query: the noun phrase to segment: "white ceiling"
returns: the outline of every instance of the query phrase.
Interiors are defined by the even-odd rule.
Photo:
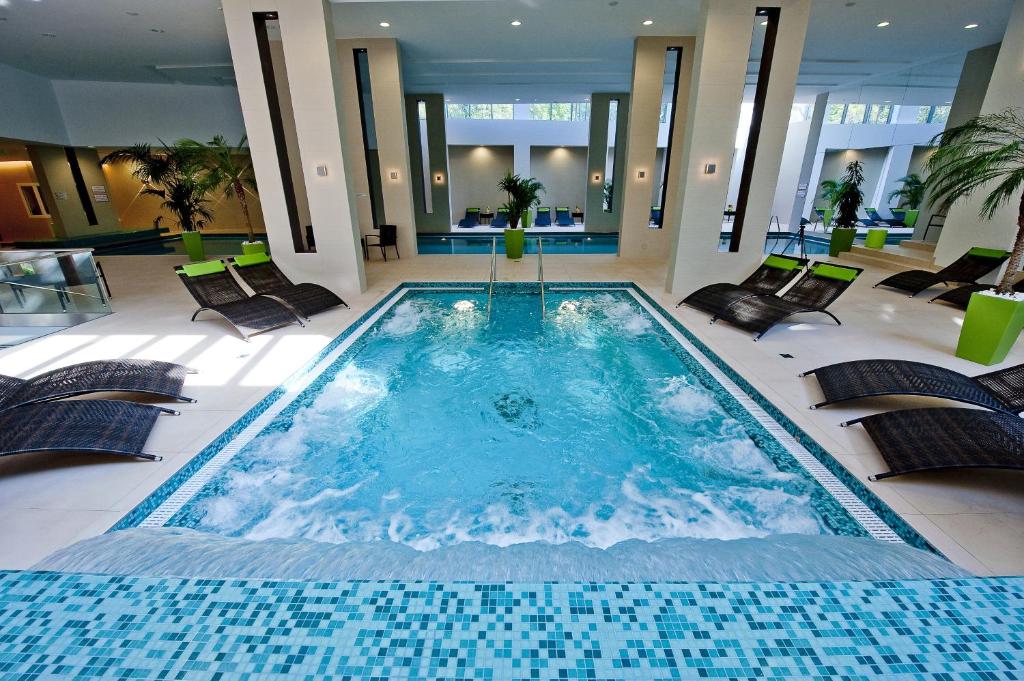
[[[335,27],[338,37],[391,36],[402,44],[406,88],[413,92],[443,92],[455,101],[578,100],[592,92],[628,89],[635,35],[693,35],[699,24],[699,0],[414,0],[396,3],[386,0],[334,0]],[[0,0],[0,62],[56,79],[222,84],[232,81],[229,51],[218,0]],[[860,88],[881,88],[890,93],[909,89],[910,98],[948,99],[952,95],[965,51],[1001,40],[1013,0],[815,0],[797,94],[806,99],[823,90],[845,91],[852,100],[861,95]],[[748,72],[751,83],[758,64],[752,60]],[[875,27],[882,19],[892,22],[887,29]],[[518,29],[508,24],[513,18],[524,22]],[[976,30],[963,30],[967,23],[981,24]],[[640,23],[647,17],[656,22],[648,28]],[[391,28],[380,28],[379,21],[391,22]]]

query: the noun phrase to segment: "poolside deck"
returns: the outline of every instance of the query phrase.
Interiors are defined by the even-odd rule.
[[[102,259],[114,293],[115,314],[0,353],[0,372],[24,376],[76,361],[117,357],[139,357],[182,362],[200,371],[186,383],[187,393],[199,402],[181,406],[181,417],[160,419],[148,449],[166,457],[158,463],[81,456],[61,458],[43,454],[0,460],[0,505],[6,521],[0,531],[0,568],[26,568],[56,549],[105,531],[272,389],[322,349],[336,335],[403,280],[476,281],[487,278],[489,255],[428,256],[368,264],[369,291],[350,300],[353,310],[333,310],[314,319],[306,328],[285,328],[243,343],[224,325],[214,321],[189,324],[193,304],[169,267],[183,259],[179,256],[125,256]],[[834,307],[844,326],[810,316],[807,323],[778,328],[756,344],[743,332],[723,324],[708,326],[706,316],[692,310],[671,308],[677,301],[663,292],[664,264],[606,256],[550,256],[544,258],[547,281],[634,281],[638,283],[948,557],[978,575],[1021,575],[1024,565],[1024,473],[972,471],[919,475],[873,483],[865,479],[885,466],[861,428],[840,429],[837,424],[855,416],[894,408],[907,402],[887,398],[812,412],[806,406],[820,400],[814,380],[796,378],[800,371],[843,360],[871,357],[912,358],[975,374],[985,369],[957,359],[953,353],[962,312],[870,287],[889,272],[871,267]],[[532,259],[520,263],[500,262],[500,279],[531,280],[536,271]],[[1024,363],[1024,347],[1017,346],[1008,362]]]

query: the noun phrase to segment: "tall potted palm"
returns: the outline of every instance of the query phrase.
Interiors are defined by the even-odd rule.
[[[898,199],[897,207],[904,207],[908,209],[915,210],[919,209],[924,199],[926,188],[926,184],[918,174],[914,173],[910,173],[896,181],[901,183],[902,187],[891,192],[888,197],[890,204],[894,199]]]
[[[839,182],[836,190],[835,203],[835,218],[836,226],[831,235],[829,252],[832,257],[837,257],[839,253],[851,250],[856,233],[856,227],[858,220],[858,211],[863,201],[863,193],[860,188],[864,181],[863,166],[859,161],[853,161],[848,164],[844,175]]]
[[[248,234],[248,240],[242,243],[243,254],[265,252],[265,244],[261,241],[257,241],[252,224],[246,193],[251,192],[255,195],[256,183],[246,145],[247,137],[243,136],[237,145],[230,144],[223,135],[217,135],[206,144],[190,139],[181,140],[178,144],[184,148],[193,152],[208,172],[213,191],[222,191],[225,198],[237,200],[241,209]]]
[[[206,259],[199,230],[214,218],[208,206],[209,202],[208,196],[212,187],[211,178],[197,158],[194,151],[180,145],[167,146],[159,151],[154,151],[149,144],[141,143],[125,149],[116,150],[102,158],[101,163],[131,163],[132,175],[144,184],[140,194],[156,196],[162,199],[161,208],[171,213],[182,232],[182,238],[190,259],[196,261]]]
[[[509,227],[504,230],[506,256],[510,259],[522,259],[524,247],[524,230],[519,228],[521,217],[532,208],[540,203],[540,195],[544,190],[544,186],[534,178],[524,178],[509,171],[498,184],[498,188],[507,194],[508,201],[501,207],[509,212]]]
[[[1011,108],[999,113],[983,115],[943,132],[934,139],[940,144],[926,165],[929,175],[926,182],[930,204],[948,205],[979,192],[986,193],[980,212],[981,219],[991,220],[1002,205],[1019,198],[1016,237],[1003,275],[995,289],[972,294],[961,330],[956,355],[988,366],[1003,361],[1024,327],[1024,294],[1014,292],[1013,284],[1024,256],[1024,110]]]

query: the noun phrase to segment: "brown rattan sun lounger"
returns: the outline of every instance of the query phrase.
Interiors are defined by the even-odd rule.
[[[943,398],[1013,414],[1024,412],[1024,364],[973,377],[969,377],[949,369],[915,361],[870,359],[845,362],[822,367],[800,374],[800,376],[815,375],[826,399],[810,408],[812,409],[853,399],[890,395],[925,396]]]
[[[755,334],[756,341],[774,326],[792,315],[809,312],[825,313],[840,325],[840,320],[826,308],[847,290],[863,269],[824,263],[816,263],[811,265],[795,284],[781,296],[769,295],[755,295],[743,297],[728,306],[711,321],[723,320]]]
[[[180,365],[165,362],[127,359],[83,362],[44,373],[29,379],[23,379],[0,375],[0,412],[35,403],[43,402],[96,392],[115,392],[148,394],[167,397],[186,402],[195,401],[190,398],[183,396],[181,392],[188,369]]]
[[[937,284],[953,282],[962,283],[974,283],[997,268],[1009,257],[1009,253],[1001,250],[975,247],[971,249],[954,262],[937,272],[930,272],[923,270],[908,270],[891,276],[877,283],[874,287],[883,286],[910,292],[910,298]]]
[[[1024,469],[1024,419],[1014,415],[973,409],[940,408],[902,410],[863,417],[843,423],[844,427],[860,423],[874,442],[891,470],[868,477],[872,481],[913,472],[950,469],[979,468]]]
[[[782,255],[769,255],[761,265],[740,284],[718,283],[702,287],[679,302],[676,307],[686,305],[714,315],[720,312],[737,300],[754,294],[775,294],[796,278],[807,264],[808,260]]]
[[[192,322],[202,312],[208,310],[216,313],[231,324],[245,341],[253,335],[292,324],[304,325],[295,312],[279,300],[261,295],[249,297],[220,260],[186,265],[175,270],[181,280],[200,307],[192,316]]]
[[[0,456],[37,452],[85,452],[120,455],[158,461],[163,457],[142,452],[158,416],[162,414],[178,414],[176,411],[155,406],[115,400],[70,400],[23,406],[0,415]]]
[[[237,256],[231,260],[236,274],[256,293],[279,299],[301,316],[307,319],[312,315],[337,306],[349,307],[341,298],[326,288],[317,284],[309,283],[293,284],[266,253]]]

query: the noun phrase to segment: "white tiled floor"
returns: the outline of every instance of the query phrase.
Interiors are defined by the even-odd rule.
[[[24,455],[0,461],[0,568],[25,568],[57,548],[104,531],[274,387],[300,367],[337,334],[400,282],[417,280],[478,281],[488,276],[489,255],[436,256],[368,263],[369,291],[350,300],[353,310],[335,310],[316,317],[306,328],[286,328],[243,342],[219,321],[188,323],[194,305],[171,271],[179,256],[117,257],[101,258],[114,292],[115,314],[0,353],[0,373],[24,376],[85,359],[138,357],[178,361],[200,370],[186,382],[187,394],[200,401],[180,406],[181,416],[160,418],[147,448],[166,457],[158,463],[91,456]],[[872,357],[912,358],[975,374],[988,370],[953,357],[962,312],[870,286],[888,272],[870,268],[833,308],[845,324],[839,328],[826,319],[811,315],[802,323],[777,328],[756,344],[747,334],[723,324],[707,325],[707,316],[688,308],[673,309],[677,298],[664,293],[665,264],[600,255],[545,256],[547,281],[636,281],[954,561],[979,574],[1024,574],[1024,472],[969,471],[907,476],[875,483],[865,481],[868,474],[884,470],[884,464],[861,428],[840,429],[837,424],[854,416],[905,406],[909,402],[890,398],[813,411],[806,408],[821,398],[814,380],[796,378],[799,371],[842,360]],[[506,280],[531,280],[537,264],[529,256],[521,262],[500,261],[499,277]],[[1024,347],[1017,345],[1008,362],[1024,363]],[[915,400],[913,404],[924,406],[937,401]]]

